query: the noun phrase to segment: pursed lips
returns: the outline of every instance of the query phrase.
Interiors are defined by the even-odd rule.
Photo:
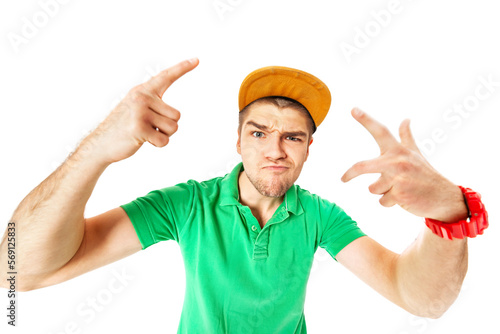
[[[289,167],[285,166],[276,165],[272,165],[270,166],[266,166],[261,169],[264,169],[274,171],[283,171],[289,169]]]

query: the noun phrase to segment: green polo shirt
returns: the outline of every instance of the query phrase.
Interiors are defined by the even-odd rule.
[[[249,208],[239,203],[238,177],[243,168],[241,162],[228,175],[201,182],[193,181],[154,191],[123,206],[134,226],[143,249],[163,240],[175,240],[179,244],[184,261],[186,277],[186,290],[178,333],[306,333],[304,306],[307,284],[315,252],[319,246],[325,249],[334,259],[338,252],[355,239],[365,235],[351,218],[338,206],[294,185],[287,191],[283,202],[262,229]]]

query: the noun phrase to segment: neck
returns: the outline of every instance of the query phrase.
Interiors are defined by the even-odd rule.
[[[238,184],[239,186],[240,203],[249,207],[262,228],[265,224],[272,216],[284,199],[284,196],[278,198],[265,196],[258,192],[248,178],[244,171],[239,174]]]

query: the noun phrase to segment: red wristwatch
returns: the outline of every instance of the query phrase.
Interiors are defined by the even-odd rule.
[[[455,238],[462,239],[465,237],[475,238],[478,234],[483,234],[483,231],[489,226],[488,215],[482,202],[480,194],[470,189],[459,186],[464,196],[465,202],[469,212],[469,216],[467,220],[463,220],[453,223],[447,223],[429,218],[425,218],[426,225],[431,229],[433,233],[443,238],[451,240]]]

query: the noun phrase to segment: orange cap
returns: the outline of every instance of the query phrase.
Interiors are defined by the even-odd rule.
[[[271,96],[284,96],[295,100],[299,102],[307,109],[315,123],[317,128],[327,115],[331,104],[331,95],[327,86],[320,80],[314,76],[306,72],[296,69],[279,66],[270,66],[258,69],[249,74],[242,82],[239,93],[239,109],[240,111],[246,106],[259,98]]]

